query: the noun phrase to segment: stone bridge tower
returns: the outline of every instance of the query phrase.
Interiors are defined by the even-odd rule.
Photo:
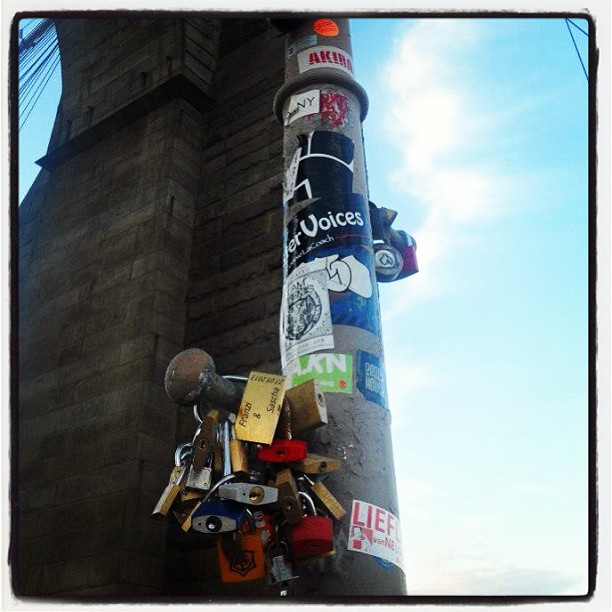
[[[283,80],[284,39],[267,21],[209,17],[78,17],[67,14],[56,20],[62,63],[63,91],[48,151],[40,163],[43,168],[18,212],[18,339],[14,365],[18,386],[12,414],[16,435],[12,451],[12,583],[15,595],[58,598],[196,595],[225,592],[215,579],[217,555],[197,538],[177,537],[171,525],[148,518],[166,482],[176,442],[191,439],[195,425],[192,415],[168,401],[163,388],[164,369],[175,354],[189,346],[203,347],[214,357],[220,372],[244,374],[251,368],[279,372],[277,318],[280,300],[282,213],[281,206],[282,130],[272,115],[272,100]]]

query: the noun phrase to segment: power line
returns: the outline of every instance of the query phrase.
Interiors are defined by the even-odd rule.
[[[583,30],[573,22],[567,18],[565,18],[565,22],[579,60],[586,78],[587,82],[589,81],[587,71],[584,64],[579,50],[570,27],[570,23],[582,32],[588,37],[588,33]]]
[[[18,78],[19,122],[19,131],[24,126],[54,73],[60,64],[59,46],[53,21],[49,19],[39,19],[32,27],[26,35],[21,37],[18,44],[18,60],[19,74]]]

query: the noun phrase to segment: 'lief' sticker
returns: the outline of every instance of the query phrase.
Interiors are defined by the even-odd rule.
[[[331,46],[318,46],[303,51],[298,54],[298,67],[300,74],[315,68],[329,67],[338,69],[352,76],[353,72],[352,59],[347,53],[339,48]]]
[[[403,570],[403,560],[400,525],[399,521],[395,515],[385,509],[364,501],[353,500],[349,531],[348,550],[370,555],[391,563]]]
[[[388,410],[386,383],[382,360],[378,357],[368,352],[359,350],[357,353],[357,389],[362,393],[366,400],[377,404],[386,410]]]
[[[309,380],[314,379],[318,381],[323,392],[340,393],[352,393],[353,383],[353,358],[351,354],[326,353],[318,353],[301,356],[290,364],[284,372],[287,377],[289,387],[293,387]]]

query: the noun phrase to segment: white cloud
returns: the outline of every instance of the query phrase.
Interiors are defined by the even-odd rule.
[[[421,272],[410,279],[411,291],[389,309],[385,306],[384,318],[388,321],[404,313],[412,304],[432,299],[454,287],[449,281],[452,269],[451,260],[460,248],[470,244],[480,227],[505,215],[522,184],[520,176],[510,174],[503,164],[507,149],[499,146],[500,129],[517,122],[517,116],[526,112],[530,105],[522,98],[516,105],[507,103],[501,111],[493,93],[484,92],[473,62],[474,57],[486,51],[487,40],[481,24],[473,20],[451,19],[425,19],[414,22],[395,43],[395,51],[383,70],[383,88],[375,94],[385,99],[385,130],[390,148],[396,155],[390,170],[390,182],[396,190],[405,192],[422,212],[421,223],[411,225],[410,232],[417,240],[417,255]]]

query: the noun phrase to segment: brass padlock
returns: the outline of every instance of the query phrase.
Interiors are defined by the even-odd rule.
[[[292,405],[292,409],[290,414],[291,420],[291,429],[294,434],[302,434],[311,431],[328,423],[327,406],[325,396],[321,390],[319,381],[311,379],[286,391],[285,395]]]
[[[302,477],[310,486],[310,491],[317,496],[317,497],[325,507],[330,514],[337,520],[339,520],[346,515],[346,511],[325,485],[321,481],[315,482],[309,478],[305,473]]]
[[[304,473],[311,474],[315,474],[326,473],[338,470],[341,466],[341,461],[337,459],[332,458],[314,453],[309,453],[305,459],[291,463],[292,468]]]
[[[303,516],[300,499],[299,498],[299,492],[291,471],[288,467],[276,473],[275,487],[278,489],[278,503],[285,520],[291,525],[295,524],[301,521]]]
[[[212,409],[207,412],[194,436],[192,444],[193,448],[193,454],[192,461],[185,486],[188,488],[206,491],[210,489],[212,478],[214,450],[214,446],[217,436],[217,424],[219,416],[219,410]]]
[[[236,437],[241,440],[271,445],[278,422],[285,391],[286,378],[282,376],[253,371],[249,376],[236,419],[235,428]]]
[[[186,478],[189,467],[187,463],[175,465],[171,473],[168,485],[165,488],[151,515],[155,517],[160,516],[166,516],[183,486]]]

